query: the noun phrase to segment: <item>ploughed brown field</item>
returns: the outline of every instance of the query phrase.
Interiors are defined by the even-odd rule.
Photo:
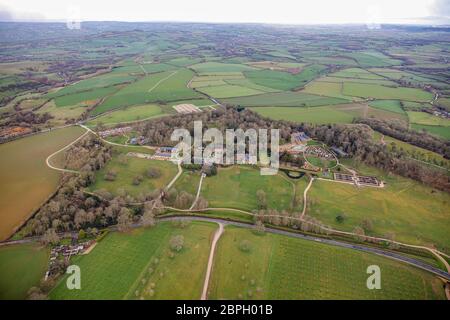
[[[85,131],[81,128],[77,127],[69,127],[27,137],[0,145],[0,240],[4,240],[11,236],[29,217],[32,212],[40,206],[57,187],[60,176],[60,173],[47,167],[45,160],[49,155],[63,147],[77,138]]]

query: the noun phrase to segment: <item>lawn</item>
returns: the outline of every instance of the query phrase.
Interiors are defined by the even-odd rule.
[[[21,300],[26,298],[28,290],[34,286],[38,286],[40,281],[44,276],[47,269],[49,258],[49,250],[35,244],[22,244],[18,245],[6,246],[0,248],[0,300],[8,299]]]
[[[123,109],[120,109],[111,113],[106,114],[102,116],[88,122],[88,126],[94,126],[100,123],[105,124],[115,124],[124,122],[128,122],[159,117],[167,115],[160,106],[151,104],[149,105],[144,105],[128,107]]]
[[[137,152],[132,148],[127,148],[120,156],[117,152],[112,159],[107,165],[96,173],[96,182],[88,187],[92,191],[104,189],[116,195],[119,189],[123,189],[133,196],[137,196],[141,194],[146,194],[158,189],[163,189],[173,178],[177,174],[177,169],[176,165],[169,161],[149,160],[126,156],[126,153],[132,151]],[[161,171],[161,175],[159,178],[153,179],[148,178],[145,174],[149,168],[156,168]],[[116,177],[114,181],[107,181],[105,178],[105,174],[110,171],[116,172]],[[138,185],[134,185],[133,181],[136,176],[142,176],[142,182]],[[127,163],[122,163],[120,158],[124,158]]]
[[[139,228],[127,233],[113,232],[103,239],[89,255],[75,257],[72,262],[81,268],[81,290],[68,290],[65,283],[67,277],[63,277],[56,287],[50,293],[50,299],[62,300],[79,299],[85,300],[102,299],[200,299],[209,253],[211,237],[217,227],[213,224],[201,222],[192,222],[184,228],[178,227],[169,222],[161,222],[155,227],[148,229]],[[184,239],[184,248],[179,252],[174,254],[173,259],[169,255],[170,251],[169,242],[173,235],[182,235]],[[150,290],[153,286],[153,296]]]
[[[447,193],[431,189],[412,180],[391,175],[385,175],[377,170],[361,166],[357,170],[362,174],[376,175],[388,184],[383,189],[367,187],[358,188],[352,185],[315,180],[309,194],[311,201],[307,214],[317,218],[324,223],[340,230],[352,231],[356,226],[360,226],[364,219],[370,219],[374,227],[367,234],[383,237],[389,234],[394,234],[397,240],[413,244],[429,245],[433,244],[445,251],[450,252],[450,235],[447,227],[450,222],[450,218],[448,214],[448,208],[450,204],[450,197]],[[340,215],[345,215],[345,222],[337,222],[336,217]]]
[[[426,272],[408,265],[374,255],[299,239],[273,234],[256,235],[250,230],[230,226],[226,228],[224,233],[218,244],[210,287],[209,299],[346,299],[350,300],[359,299],[445,299],[445,294],[440,280]],[[369,290],[366,286],[368,275],[366,271],[369,265],[378,265],[381,270],[381,290]],[[241,250],[244,240],[250,249],[246,251]]]
[[[317,123],[321,124],[325,123],[351,123],[354,117],[352,114],[332,107],[325,106],[325,107],[304,108],[300,107],[253,107],[250,109],[265,117],[267,117],[276,120],[283,120],[301,123]]]
[[[199,183],[200,181],[200,172],[184,170],[182,174],[177,180],[173,186],[174,190],[175,189],[179,192],[184,191],[190,194],[195,196],[197,192]],[[204,190],[203,186],[202,189]]]
[[[70,127],[28,137],[0,145],[0,182],[0,218],[1,222],[0,227],[0,240],[5,240],[28,218],[30,214],[42,204],[53,191],[55,191],[59,181],[60,173],[51,169],[46,166],[45,159],[51,154],[79,137],[85,131],[78,127]]]
[[[208,200],[210,207],[221,207],[242,209],[250,211],[254,209],[258,209],[258,202],[256,194],[258,190],[262,190],[266,193],[268,208],[281,209],[287,209],[291,206],[293,198],[293,188],[291,184],[279,175],[271,176],[261,176],[259,170],[248,166],[234,166],[226,168],[220,168],[217,175],[205,178],[203,182],[201,195]]]

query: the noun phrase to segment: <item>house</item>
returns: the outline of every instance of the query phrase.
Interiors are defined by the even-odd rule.
[[[307,133],[301,132],[296,132],[292,134],[291,135],[291,142],[294,144],[303,144],[312,139],[305,134]]]

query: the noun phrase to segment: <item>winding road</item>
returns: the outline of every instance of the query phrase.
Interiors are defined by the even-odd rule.
[[[218,241],[222,235],[224,231],[224,225],[222,222],[216,221],[217,222],[219,227],[217,231],[215,232],[211,246],[208,262],[206,274],[201,297],[201,300],[206,300],[207,298],[208,293],[209,283],[211,277],[211,273],[213,265],[214,257],[217,244]]]

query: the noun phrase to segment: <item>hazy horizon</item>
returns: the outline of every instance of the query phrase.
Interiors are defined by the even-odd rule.
[[[450,24],[450,0],[429,0],[415,1],[399,0],[395,1],[387,0],[344,0],[340,1],[324,0],[317,0],[306,4],[299,1],[279,0],[275,3],[262,0],[257,3],[230,0],[225,3],[215,3],[213,7],[207,0],[193,0],[189,3],[181,0],[168,0],[153,8],[151,3],[130,0],[125,3],[114,3],[102,0],[93,2],[88,0],[66,1],[55,2],[48,0],[43,0],[38,2],[26,0],[16,0],[12,3],[6,3],[6,0],[0,0],[0,22],[64,22],[70,20],[100,22],[105,21],[128,22],[181,22],[204,23],[249,23],[299,25],[331,25],[378,24],[406,24],[429,25],[443,25]]]

